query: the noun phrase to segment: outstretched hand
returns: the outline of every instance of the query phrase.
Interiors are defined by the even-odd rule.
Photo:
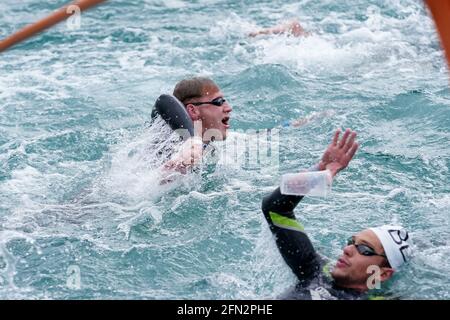
[[[319,170],[330,170],[333,177],[340,171],[346,168],[354,156],[359,146],[356,141],[356,132],[349,129],[346,130],[340,141],[339,142],[339,138],[341,131],[339,128],[335,133],[332,143],[328,147],[323,155],[321,160],[319,164]]]

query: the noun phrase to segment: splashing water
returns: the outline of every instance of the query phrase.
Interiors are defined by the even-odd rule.
[[[82,15],[80,30],[70,30],[63,24],[1,55],[0,68],[0,298],[101,299],[111,298],[202,299],[244,299],[275,298],[296,281],[282,260],[260,211],[261,198],[277,185],[282,174],[309,167],[318,160],[336,126],[358,130],[361,147],[352,165],[335,181],[333,195],[326,199],[304,199],[296,212],[318,250],[331,259],[339,255],[345,238],[362,228],[388,223],[400,223],[411,231],[417,251],[414,260],[385,290],[400,298],[449,299],[450,249],[449,225],[450,101],[447,72],[433,24],[420,0],[334,2],[330,1],[260,1],[254,4],[236,1],[114,1]],[[223,143],[216,144],[220,159],[216,165],[203,165],[198,172],[179,177],[174,184],[160,185],[160,167],[178,140],[160,120],[148,126],[152,104],[161,93],[170,93],[178,80],[193,75],[213,76],[233,106],[231,138],[254,145],[256,130],[278,127],[279,133],[279,165],[259,167],[231,161]],[[17,1],[7,0],[0,3],[0,38],[52,11],[55,5],[34,0]],[[261,27],[268,27],[296,16],[312,35],[306,38],[270,37],[249,38],[246,34]],[[67,286],[72,270],[79,270],[80,287]],[[283,121],[299,119],[299,127],[280,128]],[[240,145],[235,154],[245,158],[245,146]]]

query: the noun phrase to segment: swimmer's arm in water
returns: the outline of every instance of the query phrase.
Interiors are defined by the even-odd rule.
[[[164,177],[174,172],[177,172],[183,174],[187,173],[189,169],[201,163],[203,154],[203,144],[200,138],[194,137],[185,141],[178,152],[168,161],[159,169],[163,174]]]
[[[286,120],[282,123],[282,127],[290,127],[297,128],[305,125],[314,120],[327,117],[334,115],[334,111],[332,110],[326,110],[328,111],[318,112],[314,112],[310,115],[306,117],[300,118],[293,120]]]
[[[307,280],[314,276],[320,270],[320,259],[315,250],[303,227],[295,218],[294,209],[304,197],[296,196],[282,195],[279,187],[271,194],[263,199],[262,210],[271,230],[275,236],[277,246],[286,263],[300,280]],[[321,160],[315,169],[322,170],[330,170],[333,177],[340,171],[347,167],[356,152],[358,145],[355,141],[357,134],[348,128],[339,142],[340,130],[337,130],[331,143],[324,153]]]
[[[255,37],[261,35],[269,35],[288,34],[293,36],[295,37],[308,36],[311,34],[308,32],[306,32],[297,19],[271,28],[268,28],[249,33],[250,38],[251,37]]]

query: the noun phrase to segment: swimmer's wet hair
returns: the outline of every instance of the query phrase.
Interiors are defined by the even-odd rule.
[[[190,100],[195,98],[199,98],[211,92],[220,90],[216,83],[212,80],[208,78],[204,77],[193,77],[195,78],[185,79],[177,83],[174,90],[173,95],[185,105]]]

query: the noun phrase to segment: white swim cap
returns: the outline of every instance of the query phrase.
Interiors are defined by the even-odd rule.
[[[409,260],[412,254],[412,250],[409,235],[407,231],[403,227],[399,226],[384,225],[380,227],[374,228],[370,228],[378,237],[383,247],[389,263],[393,269],[398,269],[401,265]]]

